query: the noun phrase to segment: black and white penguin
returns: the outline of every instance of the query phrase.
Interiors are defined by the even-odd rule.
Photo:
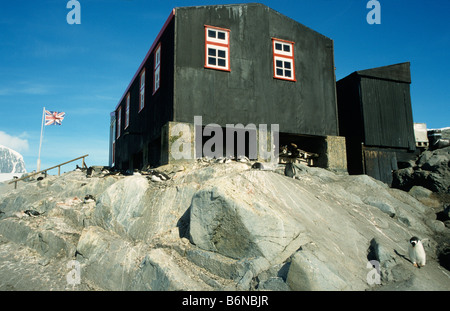
[[[295,164],[288,162],[290,163],[286,163],[284,172],[285,176],[292,177],[290,178],[295,178],[296,174],[296,169],[294,165]]]
[[[95,197],[93,195],[87,194],[89,195],[86,195],[83,202],[85,203],[89,203],[94,202],[96,201]]]
[[[220,157],[216,159],[215,158],[215,163],[219,163],[226,164],[231,162],[231,159],[227,157]]]
[[[104,167],[101,169],[101,173],[107,175],[105,174],[110,174],[111,173],[109,169]]]
[[[164,173],[156,171],[157,170],[151,170],[150,173],[151,175],[150,180],[154,182],[159,182],[166,181],[170,179],[170,177]]]
[[[75,171],[85,171],[86,169],[86,168],[78,166],[77,164],[76,167]]]
[[[415,267],[423,267],[426,263],[426,256],[424,248],[422,242],[416,237],[414,236],[410,239],[409,244],[410,242],[408,251],[410,259]]]
[[[237,161],[240,162],[244,163],[249,162],[251,161],[247,158],[247,157],[243,155],[239,155],[237,158]]]
[[[251,167],[253,169],[264,170],[264,166],[263,164],[259,162],[255,162]]]
[[[29,216],[34,217],[36,217],[42,214],[34,210],[26,210],[23,212]]]
[[[89,167],[86,172],[86,177],[88,178],[92,177],[94,170],[92,167]]]

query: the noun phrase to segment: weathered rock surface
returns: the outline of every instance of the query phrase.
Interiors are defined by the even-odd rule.
[[[395,171],[393,175],[393,187],[408,191],[415,186],[420,186],[437,193],[450,194],[450,147],[430,151],[424,151],[412,166]]]
[[[404,191],[393,189],[367,176],[338,175],[323,169],[297,166],[295,178],[286,177],[282,166],[272,171],[251,169],[251,163],[234,162],[223,164],[197,162],[157,168],[171,178],[158,183],[145,175],[119,176],[98,174],[88,178],[84,172],[69,172],[60,177],[50,176],[43,180],[20,183],[17,190],[0,183],[0,289],[21,290],[45,289],[62,290],[346,290],[420,289],[435,290],[450,290],[450,273],[440,261],[447,247],[440,242],[449,238],[449,228],[437,218],[434,210]],[[427,265],[420,269],[414,268],[408,259],[407,250],[409,238],[414,235],[423,239],[427,256]],[[69,286],[65,280],[70,270],[66,264],[74,259],[80,264],[81,284]],[[369,284],[367,276],[371,269],[366,266],[370,259],[380,262],[380,285]],[[33,281],[23,282],[33,265],[39,265],[41,277],[30,272]],[[41,215],[32,218],[24,213],[25,209],[38,211]],[[11,257],[10,250],[19,250],[23,259]]]

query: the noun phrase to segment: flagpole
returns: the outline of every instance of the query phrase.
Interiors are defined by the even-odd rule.
[[[37,163],[37,172],[41,171],[40,170],[40,166],[41,162],[40,159],[42,143],[43,135],[44,124],[45,112],[45,107],[43,107],[42,121],[41,126],[40,142],[39,147],[39,153]]]

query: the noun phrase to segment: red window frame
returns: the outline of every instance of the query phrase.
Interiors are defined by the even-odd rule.
[[[161,43],[159,43],[156,48],[155,50],[154,57],[154,61],[153,80],[153,94],[155,94],[160,87],[161,85]],[[159,60],[157,63],[157,56],[159,52]],[[158,71],[158,79],[156,79],[157,73]],[[158,82],[158,85],[156,85],[156,82]]]
[[[145,68],[144,68],[141,73],[140,76],[140,84],[139,101],[139,113],[145,106]]]
[[[284,80],[296,82],[295,62],[294,47],[295,43],[294,42],[276,38],[272,38],[273,60],[273,78]],[[276,59],[290,62],[292,65],[291,67],[292,75],[291,77],[287,77],[283,75],[278,75],[276,70],[277,70]],[[280,51],[276,49],[276,43],[280,43],[283,45],[290,45],[290,52]]]
[[[230,29],[227,29],[208,25],[204,25],[205,29],[205,68],[218,70],[230,72],[231,71],[230,60]],[[208,47],[215,47],[226,51],[226,67],[218,66],[219,65],[213,66],[208,63]],[[217,40],[211,39],[208,35],[208,30],[214,30],[224,32],[226,33],[226,40],[216,39]]]

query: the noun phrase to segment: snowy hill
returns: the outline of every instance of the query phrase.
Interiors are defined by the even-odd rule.
[[[11,179],[15,176],[20,176],[24,173],[26,173],[25,162],[24,164],[23,156],[19,153],[7,147],[0,145],[0,182],[5,181]]]

